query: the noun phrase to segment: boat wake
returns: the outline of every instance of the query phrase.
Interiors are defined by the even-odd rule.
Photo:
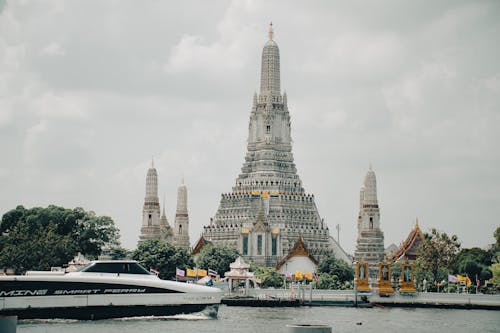
[[[209,320],[213,318],[206,314],[201,312],[194,314],[180,314],[169,316],[155,316],[129,317],[110,319],[116,321],[152,321],[175,320]]]
[[[57,319],[20,319],[18,320],[18,324],[24,325],[35,324],[64,324],[80,322],[80,320],[74,319],[59,319],[55,318]]]

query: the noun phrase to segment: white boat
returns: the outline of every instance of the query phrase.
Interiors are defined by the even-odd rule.
[[[222,294],[221,289],[160,279],[156,275],[149,272],[136,261],[125,260],[117,261],[108,261],[94,261],[79,271],[63,274],[37,272],[31,275],[13,276],[0,276],[0,316],[16,315],[20,319],[45,318],[57,318],[90,320],[99,319],[144,316],[168,316],[177,314],[203,312],[216,317]]]

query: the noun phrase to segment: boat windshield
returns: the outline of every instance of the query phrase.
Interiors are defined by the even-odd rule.
[[[149,275],[153,274],[149,272],[143,267],[139,264],[134,262],[94,262],[80,270],[80,272],[110,273],[131,274],[137,274]]]

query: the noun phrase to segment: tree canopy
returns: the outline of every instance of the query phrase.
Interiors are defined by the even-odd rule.
[[[204,247],[201,251],[196,261],[197,266],[201,268],[207,269],[211,269],[217,271],[220,276],[223,276],[225,272],[229,271],[229,267],[230,263],[234,262],[239,255],[238,251],[232,248],[222,244],[217,244],[215,245],[209,245]]]
[[[170,279],[175,278],[176,272],[176,268],[184,269],[194,267],[194,262],[192,256],[184,249],[163,241],[155,239],[156,240],[147,240],[141,243],[133,253],[132,258],[138,261],[148,269],[154,269],[159,271],[159,277],[163,279]]]
[[[20,274],[28,270],[47,270],[54,266],[61,266],[69,261],[79,252],[89,257],[97,257],[104,247],[119,245],[119,232],[112,219],[106,216],[98,216],[93,212],[88,212],[80,208],[68,209],[52,205],[45,208],[37,207],[29,209],[19,206],[3,215],[0,224],[0,267],[11,268]]]
[[[473,281],[475,285],[476,282],[476,276],[481,280],[486,280],[491,278],[492,274],[490,267],[492,263],[492,252],[488,251],[475,247],[474,248],[462,249],[457,255],[455,261],[455,272],[462,275],[468,275]]]
[[[265,288],[279,288],[283,287],[284,281],[283,276],[273,267],[256,266],[252,268],[256,278],[260,279],[261,283],[260,282],[260,287]]]
[[[319,263],[317,267],[318,273],[326,273],[332,276],[337,276],[340,282],[351,281],[354,279],[354,269],[348,264],[344,261],[340,259],[335,258],[332,254],[324,257]]]
[[[418,250],[419,256],[416,261],[416,272],[421,271],[432,274],[433,281],[438,281],[444,278],[446,273],[454,270],[456,255],[460,247],[460,244],[456,235],[449,236],[444,232],[440,232],[433,228],[430,233],[425,233],[425,240],[420,245]]]
[[[346,289],[352,287],[351,283],[354,278],[354,272],[353,268],[342,260],[336,258],[332,255],[324,257],[319,263],[317,267],[317,270],[319,274],[318,281],[317,285],[318,289]]]

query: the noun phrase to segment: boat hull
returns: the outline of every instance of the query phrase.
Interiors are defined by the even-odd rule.
[[[65,319],[88,320],[94,320],[116,318],[155,316],[169,316],[181,314],[186,314],[202,312],[208,316],[214,318],[217,316],[218,304],[181,304],[177,305],[139,305],[117,306],[112,305],[102,306],[68,307],[24,308],[26,309],[12,309],[0,311],[1,316],[16,316],[20,319]]]

